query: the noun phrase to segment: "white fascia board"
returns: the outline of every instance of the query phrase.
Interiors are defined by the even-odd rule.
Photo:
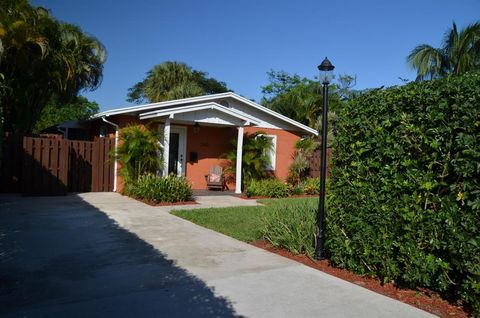
[[[183,106],[175,108],[171,108],[162,110],[143,113],[139,115],[141,120],[150,118],[161,117],[178,114],[210,109],[218,111],[224,113],[233,117],[256,125],[260,124],[257,120],[251,117],[243,115],[236,111],[225,107],[216,103],[212,102],[213,103],[208,103],[192,105],[188,106]]]
[[[302,124],[292,119],[274,111],[254,102],[234,93],[230,93],[231,95],[230,97],[234,98],[241,101],[246,104],[277,118],[299,128],[316,136],[318,136],[318,131],[312,128]]]

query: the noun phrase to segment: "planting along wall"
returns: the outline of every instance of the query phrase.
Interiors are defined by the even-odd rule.
[[[224,167],[228,165],[228,161],[219,157],[223,154],[237,147],[231,141],[237,138],[237,128],[233,127],[213,127],[201,126],[198,133],[194,132],[193,126],[187,126],[187,157],[186,176],[192,184],[192,189],[206,189],[205,176],[213,165],[218,165]],[[288,174],[288,169],[292,161],[295,142],[300,139],[300,134],[278,129],[270,129],[254,127],[245,127],[244,132],[250,134],[259,131],[263,131],[267,135],[276,135],[276,164],[275,175],[278,179],[285,180]],[[194,162],[190,161],[190,152],[197,152],[198,156],[198,162]],[[230,179],[227,185],[230,190],[235,190],[235,179]]]
[[[276,165],[274,173],[276,178],[282,180],[286,180],[287,176],[288,176],[289,168],[293,160],[293,155],[295,151],[294,145],[301,137],[300,133],[293,132],[285,130],[267,128],[251,127],[246,127],[244,132],[253,133],[259,131],[263,131],[267,135],[273,135],[277,136],[276,141]]]

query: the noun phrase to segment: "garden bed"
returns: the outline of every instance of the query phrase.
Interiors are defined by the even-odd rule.
[[[194,205],[199,204],[199,203],[195,201],[191,201],[173,202],[160,202],[156,203],[151,201],[138,198],[132,198],[134,199],[141,202],[155,207],[162,206],[177,206],[190,205]]]
[[[334,267],[330,265],[328,260],[317,261],[313,260],[305,255],[296,255],[285,249],[273,247],[264,240],[260,240],[251,243],[252,245],[303,264],[331,275],[386,296],[400,301],[441,317],[457,317],[466,318],[470,315],[461,307],[453,305],[448,302],[435,293],[425,289],[414,290],[406,289],[401,289],[392,284],[383,284],[377,279],[357,275],[347,270]]]
[[[265,196],[253,196],[249,197],[244,194],[242,194],[239,198],[247,200],[257,200],[268,199],[272,199],[272,198]],[[291,195],[287,197],[286,197],[282,199],[295,198],[305,198],[318,197],[318,194],[312,195],[304,194],[300,194],[302,195]]]

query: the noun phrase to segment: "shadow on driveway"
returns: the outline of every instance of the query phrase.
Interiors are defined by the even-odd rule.
[[[229,300],[218,296],[205,283],[174,264],[161,253],[132,233],[119,227],[101,211],[74,195],[63,197],[34,197],[26,198],[10,196],[0,196],[0,316],[5,317],[237,317]]]

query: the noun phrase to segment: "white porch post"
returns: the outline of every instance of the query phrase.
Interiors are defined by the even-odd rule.
[[[242,177],[242,159],[243,141],[244,127],[239,125],[238,130],[237,146],[236,167],[236,186],[235,193],[240,194],[242,190],[241,191]]]
[[[163,133],[164,140],[163,143],[163,167],[162,171],[164,177],[168,176],[169,153],[170,133],[170,118],[167,118],[165,122]]]

